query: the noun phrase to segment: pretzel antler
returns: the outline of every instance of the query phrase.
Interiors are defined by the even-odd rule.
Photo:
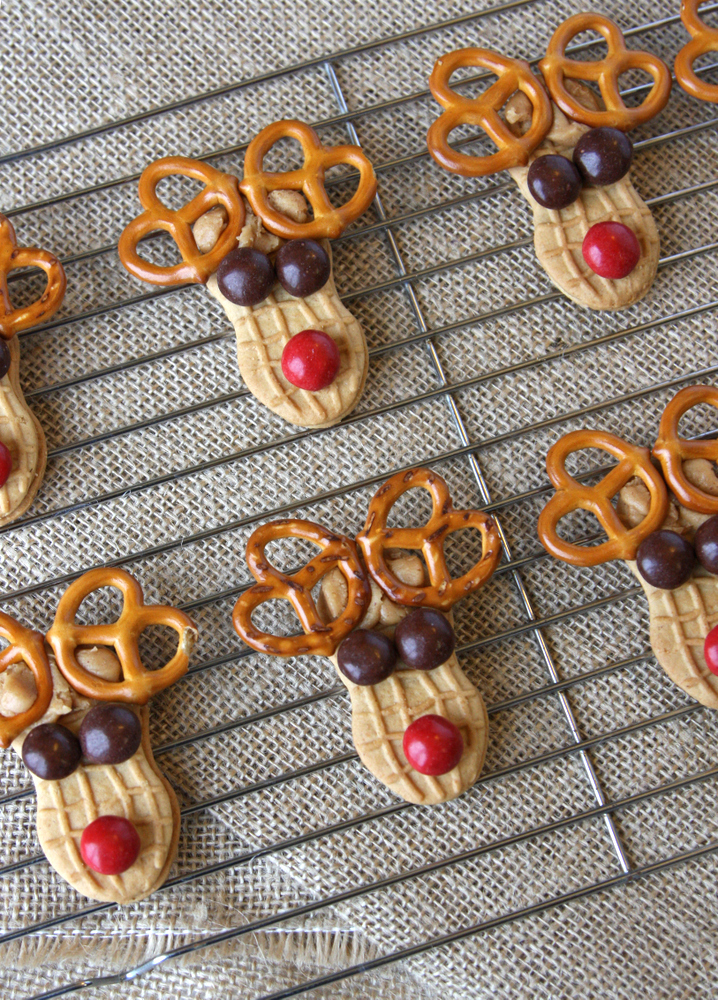
[[[707,0],[682,0],[680,14],[681,20],[692,39],[680,51],[675,61],[675,73],[678,84],[689,94],[700,100],[718,104],[718,84],[709,84],[697,76],[693,67],[694,62],[701,56],[714,51],[718,51],[718,30],[709,27],[699,16],[698,9]]]
[[[431,126],[427,135],[427,144],[431,155],[444,169],[465,176],[481,176],[527,163],[531,152],[539,145],[551,127],[552,111],[549,99],[540,81],[532,74],[529,64],[522,60],[515,60],[481,48],[465,48],[446,54],[436,62],[429,81],[431,93],[445,111]],[[499,148],[497,153],[479,157],[456,152],[448,143],[449,134],[459,125],[479,125]],[[456,69],[468,66],[485,68],[498,76],[498,80],[479,96],[472,98],[463,97],[449,86],[449,80]],[[533,113],[530,127],[523,136],[515,136],[497,113],[517,90],[523,91],[531,103]]]
[[[66,276],[60,261],[51,252],[33,247],[18,247],[16,235],[13,225],[5,216],[0,214],[0,335],[8,341],[17,332],[34,326],[52,316],[62,304],[66,288]],[[42,269],[47,277],[46,287],[39,299],[22,308],[14,308],[10,298],[7,279],[10,272],[20,267],[37,267]]]
[[[332,656],[341,641],[361,621],[370,600],[371,590],[353,541],[344,536],[333,533],[316,523],[305,520],[283,519],[261,526],[254,531],[247,542],[247,563],[257,583],[243,593],[236,603],[233,613],[233,623],[238,635],[251,647],[259,651],[287,657],[308,654]],[[251,615],[264,602],[278,599],[289,600],[307,634],[294,636],[275,636],[261,631],[252,624]],[[293,575],[284,574],[271,565],[264,554],[268,542],[281,538],[300,538],[312,542],[321,550],[309,563]],[[324,623],[317,610],[311,591],[320,580],[337,566],[347,582],[347,603],[343,612],[330,623]]]
[[[46,637],[54,651],[59,669],[71,685],[82,694],[92,699],[145,704],[151,696],[173,683],[186,672],[190,653],[197,637],[197,627],[189,617],[178,609],[166,606],[144,604],[142,588],[130,574],[119,568],[106,567],[89,571],[73,582],[64,593],[58,605],[54,623]],[[174,629],[179,635],[178,650],[169,662],[158,670],[147,670],[141,660],[138,644],[140,633],[150,625],[165,625]],[[108,586],[116,587],[123,594],[123,609],[115,623],[86,626],[76,625],[75,617],[81,603],[93,591]],[[123,677],[118,681],[104,680],[81,666],[76,657],[76,648],[81,645],[104,645],[113,646],[121,665]]]
[[[139,181],[139,200],[146,210],[125,228],[118,243],[118,253],[125,268],[140,279],[160,285],[173,285],[187,282],[204,283],[217,268],[220,262],[236,245],[236,239],[245,224],[245,208],[238,189],[238,179],[233,175],[222,173],[208,164],[186,157],[173,156],[157,160],[144,170]],[[183,263],[165,267],[148,262],[138,255],[137,246],[141,239],[156,230],[164,230],[172,236],[180,251]],[[197,196],[177,210],[170,210],[157,195],[156,188],[161,179],[172,175],[190,177],[203,182],[205,187]],[[204,254],[199,251],[192,229],[193,224],[203,215],[218,204],[224,206],[228,217],[226,225],[212,249]]]
[[[441,476],[424,467],[394,474],[377,492],[371,501],[365,526],[357,538],[371,576],[391,600],[403,605],[424,606],[447,611],[459,600],[484,584],[492,574],[499,559],[501,550],[497,525],[493,519],[478,510],[455,510],[446,483]],[[472,527],[480,532],[482,540],[482,557],[472,568],[456,580],[451,577],[446,562],[443,544],[450,533]],[[391,508],[401,495],[415,487],[425,488],[432,497],[432,515],[427,524],[420,528],[386,528]],[[421,550],[426,562],[431,586],[411,587],[399,580],[388,566],[386,549]]]
[[[627,131],[657,115],[667,103],[671,88],[671,76],[667,66],[656,56],[646,51],[628,50],[622,32],[613,21],[596,13],[575,14],[560,25],[549,42],[546,56],[538,63],[554,101],[568,117],[591,127],[610,126]],[[654,82],[648,95],[639,107],[626,107],[620,95],[618,81],[620,75],[631,69],[640,69],[649,74]],[[569,58],[565,55],[566,48],[579,33],[590,30],[601,34],[608,46],[607,58],[594,61],[582,61]],[[565,86],[565,78],[598,82],[606,110],[591,110],[574,97]]]
[[[295,120],[283,120],[271,124],[262,130],[250,143],[245,153],[244,174],[240,187],[256,214],[270,232],[287,239],[308,238],[333,238],[339,236],[350,222],[359,216],[370,204],[376,192],[376,180],[372,165],[360,148],[353,145],[323,146],[316,132],[305,123]],[[360,176],[358,189],[348,202],[338,208],[332,206],[324,186],[324,178],[326,170],[339,164],[350,164],[359,171]],[[304,163],[301,169],[287,172],[268,172],[263,170],[263,160],[270,148],[281,138],[293,138],[301,144],[304,155]],[[303,192],[313,209],[314,219],[305,223],[296,223],[273,207],[268,196],[271,191],[287,189]]]
[[[595,430],[582,429],[564,435],[548,451],[546,463],[548,475],[557,491],[539,515],[538,535],[542,545],[555,557],[576,566],[591,566],[616,559],[632,560],[642,540],[662,525],[668,509],[668,495],[661,474],[651,463],[648,449],[632,445],[609,433]],[[589,448],[596,448],[607,452],[619,460],[619,464],[593,486],[581,484],[565,470],[565,460],[571,453]],[[595,516],[609,537],[609,541],[589,547],[568,542],[558,536],[557,527],[561,518],[578,509],[589,511]],[[610,501],[633,476],[640,477],[648,489],[650,496],[650,508],[645,518],[636,526],[629,529],[622,522]]]
[[[666,482],[682,505],[691,510],[706,514],[718,514],[718,498],[702,490],[691,482],[683,473],[683,461],[693,459],[705,459],[711,462],[718,462],[718,439],[688,441],[678,435],[678,423],[689,409],[702,403],[718,408],[718,387],[699,385],[686,387],[678,392],[666,406],[659,425],[659,435],[652,453],[660,461]]]
[[[27,629],[7,614],[0,612],[0,634],[9,644],[0,654],[0,673],[4,673],[11,664],[21,663],[28,667],[34,676],[37,694],[33,704],[24,711],[14,716],[0,716],[0,747],[6,747],[27,727],[40,719],[49,707],[53,691],[53,684],[50,666],[45,648],[43,635],[39,632]]]

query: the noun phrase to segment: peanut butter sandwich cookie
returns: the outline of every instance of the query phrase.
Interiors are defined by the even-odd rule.
[[[484,176],[507,168],[533,209],[536,255],[553,283],[577,304],[598,310],[614,310],[628,306],[644,296],[656,277],[660,241],[651,212],[637,193],[628,177],[634,150],[626,132],[659,113],[668,101],[671,84],[670,71],[658,57],[646,52],[626,49],[622,33],[614,22],[598,14],[588,13],[572,16],[557,29],[539,66],[543,77],[534,76],[528,63],[476,48],[458,50],[438,59],[429,81],[432,94],[446,110],[427,132],[430,155],[445,169],[464,176]],[[479,125],[499,148],[495,154],[477,157],[455,151],[448,143],[449,134],[460,125]],[[453,72],[462,67],[482,67],[499,76],[497,81],[476,98],[463,97],[448,85]],[[566,57],[565,49],[577,34],[591,29],[606,40],[609,54],[603,60],[583,62]],[[643,69],[654,80],[649,93],[638,107],[626,107],[618,90],[618,77],[630,69]],[[596,83],[601,95],[586,85],[586,81]]]
[[[490,578],[501,554],[496,522],[478,510],[454,510],[446,483],[437,473],[421,468],[395,475],[382,486],[371,501],[365,527],[354,541],[307,520],[282,520],[259,527],[247,543],[247,563],[257,583],[242,594],[234,607],[233,620],[237,633],[252,649],[280,656],[321,655],[329,657],[351,697],[353,740],[363,764],[384,784],[407,801],[429,805],[455,798],[473,785],[482,769],[488,738],[487,714],[481,695],[461,670],[456,655],[451,609],[457,601],[483,585]],[[481,559],[459,578],[450,577],[443,546],[449,533],[468,528],[479,531],[482,544]],[[268,542],[283,538],[310,540],[321,551],[298,572],[288,576],[271,565],[264,552]],[[430,493],[433,509],[429,523],[419,528],[387,528],[387,520],[394,503],[408,490],[421,487]],[[305,634],[279,637],[259,630],[252,621],[252,613],[267,600],[289,600]],[[320,589],[316,602],[311,590],[319,583]]]
[[[66,278],[64,270],[58,259],[47,251],[32,247],[18,247],[14,227],[4,215],[0,217],[0,526],[19,518],[30,506],[41,484],[46,466],[47,452],[44,431],[25,401],[19,381],[20,346],[16,334],[49,319],[62,304],[66,287]],[[10,297],[7,278],[13,270],[26,267],[41,268],[47,276],[46,287],[38,299],[24,307],[14,307]]]
[[[353,409],[363,390],[368,369],[368,352],[361,327],[338,297],[332,276],[332,259],[328,239],[337,236],[368,207],[377,189],[373,168],[358,146],[324,147],[313,129],[300,121],[273,122],[253,139],[246,152],[242,181],[198,161],[176,156],[157,161],[144,171],[138,189],[145,211],[124,230],[119,242],[119,255],[126,268],[139,278],[159,284],[206,283],[209,293],[221,303],[236,332],[239,370],[248,388],[261,402],[291,424],[309,427],[331,426]],[[205,188],[194,200],[177,211],[166,209],[154,190],[160,178],[179,173],[203,181]],[[182,263],[165,268],[139,258],[138,241],[158,228],[171,233],[181,253]],[[359,170],[359,187],[347,203],[334,208],[324,187],[324,171],[339,164],[348,164]],[[263,160],[273,145],[282,138],[293,138],[301,144],[305,162],[301,169],[282,173],[264,171]]]
[[[658,662],[677,685],[705,706],[718,709],[718,479],[714,471],[718,456],[718,440],[686,440],[678,436],[678,421],[691,408],[704,402],[718,409],[718,389],[711,386],[690,386],[680,391],[667,406],[660,423],[659,436],[651,455],[648,449],[632,445],[611,434],[592,429],[568,433],[552,446],[547,456],[547,473],[557,491],[539,516],[538,533],[542,545],[554,556],[576,566],[591,566],[615,559],[623,559],[638,579],[648,599],[650,614],[650,641]],[[605,451],[618,460],[618,465],[594,485],[585,485],[566,472],[565,461],[571,453],[590,447]],[[560,519],[579,508],[596,516],[609,540],[588,546],[568,541],[557,534]]]
[[[53,625],[45,638],[0,612],[0,634],[8,644],[0,655],[0,746],[13,746],[32,775],[37,797],[37,832],[42,849],[53,868],[80,893],[92,899],[127,904],[144,898],[164,883],[176,855],[181,813],[173,790],[156,765],[150,744],[148,698],[184,675],[197,634],[196,625],[176,608],[144,604],[142,591],[136,580],[123,570],[106,568],[90,571],[74,582],[61,598]],[[123,594],[123,611],[113,624],[81,626],[74,620],[81,602],[94,591],[111,585]],[[178,633],[178,648],[171,660],[159,669],[147,670],[139,657],[138,638],[147,626],[168,625]]]

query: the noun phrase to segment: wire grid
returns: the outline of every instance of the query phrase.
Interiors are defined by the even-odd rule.
[[[299,64],[138,116],[0,156],[19,241],[53,248],[68,266],[69,290],[63,310],[51,323],[22,337],[25,391],[49,436],[47,480],[27,517],[2,531],[2,607],[28,624],[46,629],[65,583],[96,564],[124,564],[142,581],[148,600],[177,603],[197,618],[202,637],[189,677],[154,700],[152,718],[157,760],[181,796],[183,823],[178,864],[163,890],[133,908],[89,903],[60,881],[39,852],[34,831],[34,798],[22,766],[5,753],[2,806],[3,986],[13,996],[206,996],[209,990],[278,999],[293,996],[632,996],[650,979],[653,996],[709,996],[713,980],[715,791],[718,768],[714,717],[669,683],[650,653],[646,604],[625,566],[578,570],[548,560],[535,543],[535,521],[548,492],[542,461],[550,442],[577,425],[599,426],[649,445],[663,407],[678,387],[715,377],[716,249],[715,113],[676,90],[664,115],[636,133],[635,185],[654,210],[662,240],[661,270],[648,298],[618,315],[587,314],[554,291],[533,256],[530,211],[506,175],[467,181],[444,174],[427,158],[423,135],[437,113],[424,84],[435,57],[462,44],[483,44],[517,56],[539,58],[555,25],[576,8],[524,0],[459,15]],[[488,702],[491,720],[489,755],[480,783],[458,801],[428,811],[397,801],[362,769],[351,744],[348,699],[325,661],[279,662],[239,647],[228,618],[233,602],[249,581],[242,553],[250,530],[267,519],[294,513],[349,532],[359,530],[371,493],[389,474],[429,463],[446,477],[457,505],[478,504],[500,518],[504,559],[491,584],[456,609],[460,662]],[[337,429],[296,432],[262,409],[240,384],[228,323],[200,288],[145,290],[123,273],[114,253],[119,230],[138,211],[134,184],[144,162],[177,151],[239,173],[246,140],[268,121],[291,114],[313,122],[326,141],[362,144],[377,168],[380,190],[371,211],[334,244],[336,285],[367,332],[371,355],[368,384],[360,407]],[[640,3],[632,8],[628,37],[670,61],[685,39],[674,11]],[[227,116],[242,111],[243,142],[223,144]],[[628,923],[647,936],[633,955],[619,951]],[[152,634],[147,651],[160,658],[168,648],[165,635]],[[687,432],[707,433],[711,418],[698,412]],[[618,3],[605,6],[626,30],[630,16]],[[590,454],[578,471],[592,476],[602,457]],[[167,139],[180,120],[186,145]],[[33,280],[20,278],[13,291],[32,293]],[[578,517],[575,530],[590,537],[591,523]],[[710,59],[700,72],[716,80]]]

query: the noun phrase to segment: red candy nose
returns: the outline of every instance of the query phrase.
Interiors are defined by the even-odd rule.
[[[12,467],[12,457],[8,448],[0,441],[0,488],[4,485],[9,477]]]
[[[715,626],[708,634],[705,640],[704,649],[704,654],[708,668],[714,674],[718,675],[718,626]]]
[[[445,774],[458,765],[464,750],[464,743],[460,732],[455,724],[439,715],[427,715],[418,718],[408,726],[403,739],[403,750],[409,764],[419,773],[435,776]]]
[[[282,371],[287,381],[300,388],[310,391],[318,391],[330,385],[335,379],[340,366],[340,355],[335,341],[325,332],[317,330],[304,330],[291,338],[284,347],[281,360]]]
[[[83,832],[80,843],[80,853],[85,864],[94,871],[106,875],[118,875],[128,869],[136,860],[140,851],[140,837],[135,827],[129,820],[119,816],[106,815],[99,817],[87,826]]]
[[[594,272],[600,276],[611,279],[620,279],[631,273],[640,259],[640,245],[634,232],[629,227],[617,222],[607,221],[596,224],[589,229],[583,241],[582,250],[585,261]]]

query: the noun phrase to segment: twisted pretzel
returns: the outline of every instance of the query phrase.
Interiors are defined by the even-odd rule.
[[[500,542],[496,521],[477,510],[455,510],[445,480],[425,467],[395,474],[378,490],[370,503],[365,527],[357,539],[372,577],[391,600],[402,605],[426,606],[447,612],[460,599],[481,586],[492,574],[500,556]],[[444,551],[445,538],[451,533],[466,528],[476,528],[482,536],[482,557],[470,570],[457,579],[452,578],[447,567]],[[414,487],[426,488],[432,499],[432,514],[427,524],[420,528],[387,529],[387,521],[391,508],[400,496]],[[431,586],[413,587],[402,582],[393,574],[386,560],[386,549],[420,549],[426,562]]]
[[[54,622],[46,637],[53,649],[60,670],[70,685],[87,697],[104,701],[121,701],[143,705],[155,694],[173,683],[186,672],[190,653],[197,636],[197,627],[187,615],[175,608],[158,605],[144,605],[142,588],[130,574],[119,568],[106,567],[88,571],[70,585],[59,602]],[[76,625],[75,616],[82,601],[92,592],[105,586],[112,586],[120,590],[123,596],[123,607],[119,618],[113,623],[88,626]],[[141,662],[138,639],[142,631],[150,625],[167,625],[179,634],[178,650],[170,661],[159,669],[148,671]],[[122,679],[118,681],[105,680],[83,668],[77,660],[76,649],[79,645],[104,645],[113,646],[122,667]]]
[[[466,48],[449,53],[437,60],[429,80],[430,92],[445,111],[431,126],[426,137],[430,155],[446,170],[465,176],[482,176],[512,167],[526,164],[530,154],[545,137],[551,126],[553,116],[550,101],[541,83],[532,73],[527,61],[511,59],[481,48]],[[499,148],[498,152],[487,156],[477,157],[457,152],[448,143],[449,134],[459,125],[479,125]],[[498,76],[498,80],[479,96],[472,98],[463,97],[449,86],[449,80],[456,69],[467,66],[483,67]],[[530,129],[521,137],[514,135],[498,113],[512,94],[520,89],[530,100],[533,112]]]
[[[8,641],[9,645],[0,654],[0,674],[13,664],[21,663],[28,667],[34,676],[37,692],[34,703],[23,712],[11,717],[0,716],[0,747],[6,748],[26,727],[39,720],[45,713],[49,707],[53,691],[53,684],[50,666],[45,648],[43,634],[26,628],[5,613],[0,612],[0,635]]]
[[[577,566],[592,566],[615,559],[633,559],[642,540],[661,526],[668,510],[668,494],[660,473],[651,463],[648,449],[630,444],[607,432],[584,429],[565,434],[549,450],[546,462],[548,475],[557,492],[549,501],[540,514],[538,524],[538,536],[544,548],[555,557]],[[619,464],[593,486],[581,484],[566,471],[565,461],[569,454],[588,448],[599,448],[619,459]],[[594,514],[609,537],[608,541],[592,547],[586,547],[565,541],[557,535],[557,525],[562,518],[576,509],[586,510]],[[622,523],[610,501],[633,476],[640,477],[650,493],[649,513],[637,526],[629,529]]]
[[[683,461],[691,459],[705,459],[711,462],[718,462],[718,440],[687,440],[678,436],[678,423],[688,410],[700,403],[706,403],[718,409],[718,387],[697,385],[686,387],[678,392],[666,406],[659,425],[659,435],[652,453],[660,461],[666,482],[682,505],[686,508],[706,514],[718,514],[718,498],[702,490],[687,479],[683,471]]]
[[[680,51],[675,61],[675,74],[678,83],[686,92],[697,99],[718,104],[718,84],[711,85],[700,79],[692,68],[696,59],[709,52],[718,51],[718,30],[709,27],[698,15],[698,9],[706,0],[682,0],[680,14],[681,19],[692,39]]]
[[[244,175],[239,188],[247,198],[253,210],[270,232],[285,239],[308,238],[331,238],[339,236],[350,222],[359,216],[370,204],[376,192],[376,180],[372,165],[359,147],[352,145],[324,147],[315,131],[304,123],[294,120],[282,120],[267,126],[250,143],[245,153]],[[338,208],[332,206],[324,186],[324,177],[327,169],[342,163],[353,165],[360,173],[358,189],[348,202]],[[305,160],[301,169],[287,172],[264,172],[263,159],[270,149],[280,138],[292,137],[301,143]],[[268,196],[271,191],[287,189],[302,191],[312,206],[314,219],[305,223],[294,222],[271,205]]]
[[[66,276],[60,261],[50,252],[32,247],[18,247],[14,227],[6,217],[0,214],[0,336],[8,340],[17,332],[31,327],[51,317],[61,305],[66,290]],[[8,289],[7,277],[10,272],[21,267],[37,267],[42,269],[47,277],[46,287],[39,299],[22,308],[13,308]]]
[[[238,635],[251,647],[258,651],[286,657],[307,654],[331,656],[342,640],[362,620],[370,599],[371,590],[353,541],[342,535],[335,534],[314,522],[296,519],[282,519],[258,527],[248,539],[246,554],[248,566],[257,583],[242,594],[236,603],[233,612],[233,624]],[[251,617],[254,610],[267,600],[286,599],[292,604],[306,635],[281,637],[260,631],[252,624]],[[298,572],[290,576],[283,573],[271,565],[264,554],[269,541],[288,537],[304,539],[318,545],[320,552]],[[347,584],[347,604],[343,612],[330,623],[324,623],[319,615],[311,592],[314,586],[335,567],[339,568]]]
[[[124,229],[118,244],[119,257],[126,269],[140,279],[160,285],[173,285],[186,282],[205,283],[228,252],[236,247],[236,239],[244,225],[245,217],[244,204],[238,190],[238,180],[235,176],[222,173],[208,164],[190,158],[175,156],[157,160],[144,170],[139,181],[139,199],[145,210]],[[138,242],[149,233],[158,230],[169,232],[179,249],[184,262],[164,267],[142,260],[137,251]],[[170,210],[157,195],[156,188],[160,180],[171,175],[191,177],[204,183],[205,187],[197,196],[178,210]],[[223,205],[229,218],[217,242],[211,250],[203,254],[199,251],[191,227],[204,214],[216,205]]]
[[[554,101],[569,118],[592,127],[610,126],[627,131],[657,115],[667,103],[671,88],[671,78],[669,68],[656,56],[645,51],[627,50],[622,32],[612,20],[595,13],[575,14],[562,23],[553,35],[544,58],[538,63]],[[593,30],[603,36],[608,46],[608,57],[595,61],[580,61],[565,57],[565,49],[575,36],[586,30]],[[639,107],[627,108],[619,94],[618,77],[629,69],[641,69],[649,74],[654,82],[650,92]],[[606,110],[593,110],[586,107],[567,91],[564,78],[598,82]]]

